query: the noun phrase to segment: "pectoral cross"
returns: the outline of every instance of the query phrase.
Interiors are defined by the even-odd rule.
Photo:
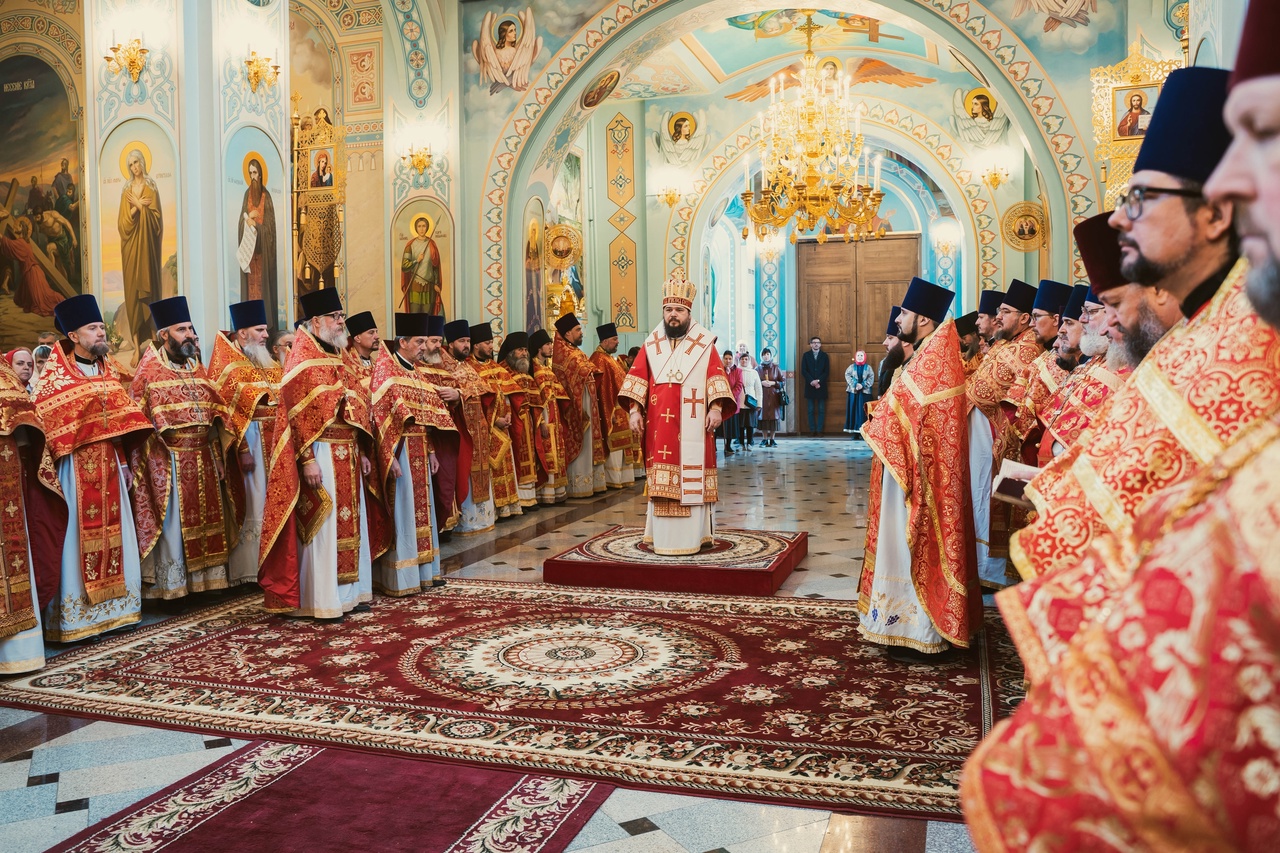
[[[688,341],[689,345],[686,350],[686,354],[691,354],[698,346],[702,345],[704,338],[703,333],[699,333],[697,337]]]
[[[689,417],[693,419],[698,417],[697,408],[699,405],[705,403],[705,399],[698,399],[698,390],[695,388],[690,390],[689,396],[684,398],[682,402],[690,404],[691,408]]]
[[[662,449],[658,452],[663,458],[664,462],[666,462],[667,458],[674,453],[671,451],[664,445]]]

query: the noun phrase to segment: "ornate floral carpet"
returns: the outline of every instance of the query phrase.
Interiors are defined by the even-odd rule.
[[[577,586],[656,591],[769,596],[775,593],[807,553],[808,534],[803,532],[760,531],[718,528],[712,545],[695,554],[676,556],[657,555],[644,541],[644,527],[616,526],[544,561],[542,578],[549,583]]]
[[[935,666],[898,664],[858,637],[853,602],[625,592],[477,581],[451,581],[448,586],[412,598],[375,600],[373,610],[332,625],[263,614],[257,597],[244,598],[58,657],[45,671],[0,683],[0,704],[253,737],[328,744],[665,789],[796,805],[953,819],[959,815],[958,782],[962,763],[981,737],[1021,699],[1022,668],[995,611],[989,611],[986,632],[974,649]]]
[[[307,850],[311,853],[344,853],[351,850],[412,850],[476,853],[505,850],[561,853],[613,790],[611,785],[295,744],[255,743],[86,829],[54,849],[58,853],[117,853],[124,850],[203,853],[216,850],[265,851]]]

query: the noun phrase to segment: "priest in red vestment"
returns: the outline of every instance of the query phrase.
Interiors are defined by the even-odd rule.
[[[735,406],[727,375],[715,348],[716,337],[692,318],[691,311],[697,288],[678,271],[663,285],[662,322],[647,338],[619,391],[619,401],[630,408],[629,426],[638,435],[643,435],[648,501],[644,539],[660,555],[689,555],[711,545],[714,540],[714,508],[719,496],[714,433],[725,417],[734,414]]]
[[[397,313],[395,317],[395,352],[387,345],[380,345],[373,368],[371,417],[377,439],[376,470],[391,513],[394,531],[390,547],[382,556],[375,571],[375,587],[385,595],[407,596],[444,583],[438,553],[438,528],[432,481],[441,466],[435,451],[435,438],[442,433],[457,433],[457,429],[447,409],[419,364],[430,345],[438,354],[443,338],[444,317],[417,313]]]
[[[62,552],[59,596],[45,604],[44,623],[46,640],[72,642],[141,620],[141,575],[134,501],[143,503],[137,516],[154,518],[158,508],[151,506],[146,488],[130,495],[133,477],[126,464],[131,452],[155,433],[153,425],[129,396],[111,364],[106,327],[94,296],[85,294],[62,301],[55,310],[55,326],[67,336],[54,347],[38,385],[35,402],[69,510],[67,531]]]
[[[632,445],[633,435],[629,426],[627,409],[619,403],[618,394],[627,372],[615,357],[619,343],[616,324],[608,323],[597,327],[596,331],[599,343],[589,360],[596,369],[598,416],[606,451],[605,472],[607,488],[619,489],[632,484],[634,479],[628,453]]]
[[[572,311],[557,319],[552,361],[553,370],[569,394],[571,404],[565,411],[565,441],[567,461],[568,495],[572,498],[583,498],[608,490],[603,468],[606,456],[603,435],[605,427],[600,421],[600,409],[596,403],[599,393],[596,368],[580,350],[584,335],[580,321]]]
[[[227,427],[231,415],[200,360],[199,342],[184,295],[153,301],[148,307],[160,341],[146,344],[129,392],[155,426],[157,432],[132,457],[136,491],[147,489],[157,510],[155,517],[137,514],[145,598],[172,600],[194,593],[227,588],[231,532],[239,528],[237,505],[243,506],[243,491],[238,492],[236,504],[223,486],[240,477],[233,433]]]
[[[1106,331],[1105,309],[1098,294],[1127,284],[1120,273],[1120,251],[1115,232],[1108,223],[1109,214],[1100,214],[1076,225],[1074,235],[1090,281],[1080,312],[1080,336],[1078,344],[1081,356],[1087,360],[1073,371],[1071,378],[1062,385],[1046,407],[1037,466],[1044,467],[1075,444],[1097,416],[1112,393],[1123,385],[1132,368],[1127,362],[1125,349],[1111,346]]]
[[[61,554],[66,533],[67,511],[53,461],[46,448],[44,430],[24,383],[5,359],[0,359],[0,509],[0,611],[0,676],[39,670],[45,665],[45,651],[40,618],[41,603],[58,599]]]
[[[536,383],[531,375],[527,332],[513,331],[504,338],[496,362],[501,372],[499,393],[506,394],[510,406],[512,421],[509,429],[517,489],[522,509],[533,509],[537,507],[538,458],[536,445],[543,427],[541,399]]]
[[[551,505],[567,500],[567,477],[563,412],[569,404],[569,396],[552,369],[553,340],[547,331],[540,329],[530,335],[529,347],[533,365],[533,374],[544,413],[543,422],[547,427],[546,436],[538,442],[539,463],[538,500],[542,505]]]
[[[324,288],[298,297],[306,321],[300,326],[285,366],[271,456],[261,544],[259,577],[266,611],[336,620],[349,611],[367,609],[372,596],[372,561],[386,549],[377,531],[370,535],[364,480],[371,476],[374,440],[367,400],[360,381],[343,358],[348,344],[344,310],[336,289]]]
[[[981,625],[982,600],[978,584],[975,541],[968,480],[968,435],[964,375],[954,323],[945,321],[955,293],[915,277],[905,294],[898,320],[902,340],[914,346],[914,353],[862,432],[874,455],[864,562],[859,587],[860,634],[870,642],[890,647],[890,656],[911,658],[944,652],[953,646],[967,648]]]
[[[236,447],[243,493],[244,517],[228,562],[228,583],[233,586],[256,581],[267,479],[267,464],[272,445],[278,395],[283,372],[267,344],[269,336],[265,303],[259,298],[230,305],[231,331],[216,333],[208,372],[228,410],[227,426]]]
[[[495,522],[489,454],[491,433],[490,422],[496,394],[468,361],[471,348],[471,327],[464,318],[444,324],[445,347],[438,353],[426,352],[422,369],[448,408],[457,429],[455,468],[452,481],[446,484],[445,477],[436,478],[437,510],[441,515],[452,512],[451,518],[441,522],[441,532],[456,530],[459,534],[470,535],[492,529]],[[449,433],[445,432],[438,435],[437,454],[446,453],[441,458],[442,471],[452,444]]]
[[[1062,283],[1046,279],[1040,282],[1031,313],[1032,325],[1038,344],[1045,349],[1032,361],[1029,369],[1020,375],[1009,388],[1001,405],[1009,421],[1008,445],[1005,458],[1027,461],[1024,449],[1036,428],[1039,415],[1067,376],[1068,371],[1058,365],[1054,348],[1060,330],[1063,313],[1072,295],[1072,288]],[[1025,520],[1014,512],[1010,529],[1018,529]],[[1034,461],[1037,438],[1033,438],[1030,458]]]
[[[1182,307],[1188,318],[1158,340],[1083,439],[1043,470],[1029,485],[1026,494],[1038,510],[1037,520],[1016,536],[1015,565],[1027,581],[997,600],[1032,682],[1044,677],[1045,668],[1059,658],[1071,636],[1108,609],[1110,596],[1124,583],[1140,549],[1133,524],[1146,505],[1167,491],[1179,488],[1255,423],[1280,410],[1280,335],[1257,316],[1244,291],[1248,263],[1236,260],[1230,231],[1231,204],[1208,201],[1159,207],[1148,198],[1136,219],[1121,205],[1111,221],[1124,226],[1120,244],[1144,255],[1164,251],[1184,260],[1163,265],[1160,281],[1184,293]],[[1197,67],[1173,72],[1167,80],[1138,160],[1140,182],[1182,173],[1185,179],[1203,183],[1231,141],[1218,112],[1226,99],[1227,71]],[[1181,117],[1194,103],[1196,109],[1213,108],[1192,141],[1185,134]],[[1187,266],[1210,271],[1200,285],[1186,283]],[[1193,251],[1186,252],[1187,241],[1167,242],[1181,228],[1194,232]],[[1126,262],[1125,275],[1144,273]],[[1099,294],[1106,303],[1113,293]],[[1165,289],[1154,283],[1143,289]]]
[[[348,317],[346,323],[348,345],[344,352],[344,357],[352,373],[359,377],[361,387],[368,403],[372,393],[371,382],[375,357],[381,345],[380,331],[372,312],[364,311]]]
[[[970,485],[977,545],[979,576],[984,587],[1003,588],[1008,582],[1005,559],[998,541],[1007,531],[1008,514],[1003,503],[993,505],[991,494],[993,480],[1007,454],[1011,444],[1011,428],[1002,406],[1010,388],[1031,369],[1031,363],[1043,351],[1030,319],[1036,297],[1036,288],[1015,278],[1003,294],[988,296],[996,291],[983,293],[980,311],[1000,299],[995,315],[996,339],[976,371],[967,380]]]
[[[1256,421],[1179,489],[1163,493],[1142,510],[1133,527],[1141,545],[1135,568],[1112,602],[1108,615],[1084,626],[1010,719],[999,724],[968,760],[962,778],[962,803],[974,843],[980,851],[1174,850],[1271,851],[1280,835],[1280,689],[1280,479],[1280,423],[1274,414]],[[1269,213],[1280,208],[1280,167],[1271,130],[1280,98],[1280,5],[1256,0],[1249,7],[1226,114],[1236,139],[1204,188],[1209,200],[1235,203],[1251,271],[1247,287],[1250,302],[1269,325],[1280,325],[1280,220]]]
[[[513,415],[507,393],[502,389],[507,378],[495,359],[492,326],[487,322],[471,326],[471,352],[466,362],[479,376],[493,394],[492,405],[488,412],[490,431],[488,456],[491,472],[494,510],[497,520],[523,515],[512,448],[512,429]]]

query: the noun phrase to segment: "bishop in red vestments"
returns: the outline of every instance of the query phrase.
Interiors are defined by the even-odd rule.
[[[714,431],[726,416],[734,414],[735,405],[727,376],[715,348],[716,337],[692,318],[691,309],[697,289],[679,271],[664,283],[662,324],[648,336],[618,393],[619,401],[630,408],[630,428],[643,437],[649,499],[644,540],[659,555],[688,555],[712,544],[714,537],[714,510],[718,495]]]

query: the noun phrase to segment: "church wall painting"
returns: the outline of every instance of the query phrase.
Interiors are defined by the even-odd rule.
[[[72,116],[69,96],[59,75],[45,62],[33,56],[15,55],[0,61],[0,132],[0,350],[33,345],[38,332],[52,329],[53,307],[64,298],[83,291],[82,251],[83,231],[81,217],[82,173],[78,143],[78,123]]]
[[[112,349],[135,364],[144,344],[154,337],[147,305],[152,301],[179,293],[177,247],[179,243],[179,201],[172,141],[158,125],[146,119],[128,119],[116,127],[106,139],[99,156],[99,224],[102,277],[102,307]]]
[[[544,207],[541,199],[533,198],[526,204],[521,235],[524,302],[525,308],[525,330],[531,332],[543,327],[552,322],[564,312],[558,310],[560,302],[555,306],[543,304],[545,269],[543,247],[545,222]],[[577,309],[577,303],[571,300],[563,304]]]
[[[392,299],[394,312],[443,314],[449,319],[455,319],[452,313],[454,305],[453,283],[454,279],[454,224],[446,207],[434,198],[418,198],[401,207],[394,217],[391,232],[390,250],[395,269]]]
[[[287,280],[287,272],[282,276],[281,252],[289,245],[284,216],[287,209],[286,173],[275,145],[262,129],[250,126],[238,130],[228,143],[224,161],[224,207],[230,218],[227,229],[228,276],[225,298],[226,304],[252,299],[262,299],[266,302],[269,325],[281,329],[285,324],[287,287],[281,288],[281,280]]]

